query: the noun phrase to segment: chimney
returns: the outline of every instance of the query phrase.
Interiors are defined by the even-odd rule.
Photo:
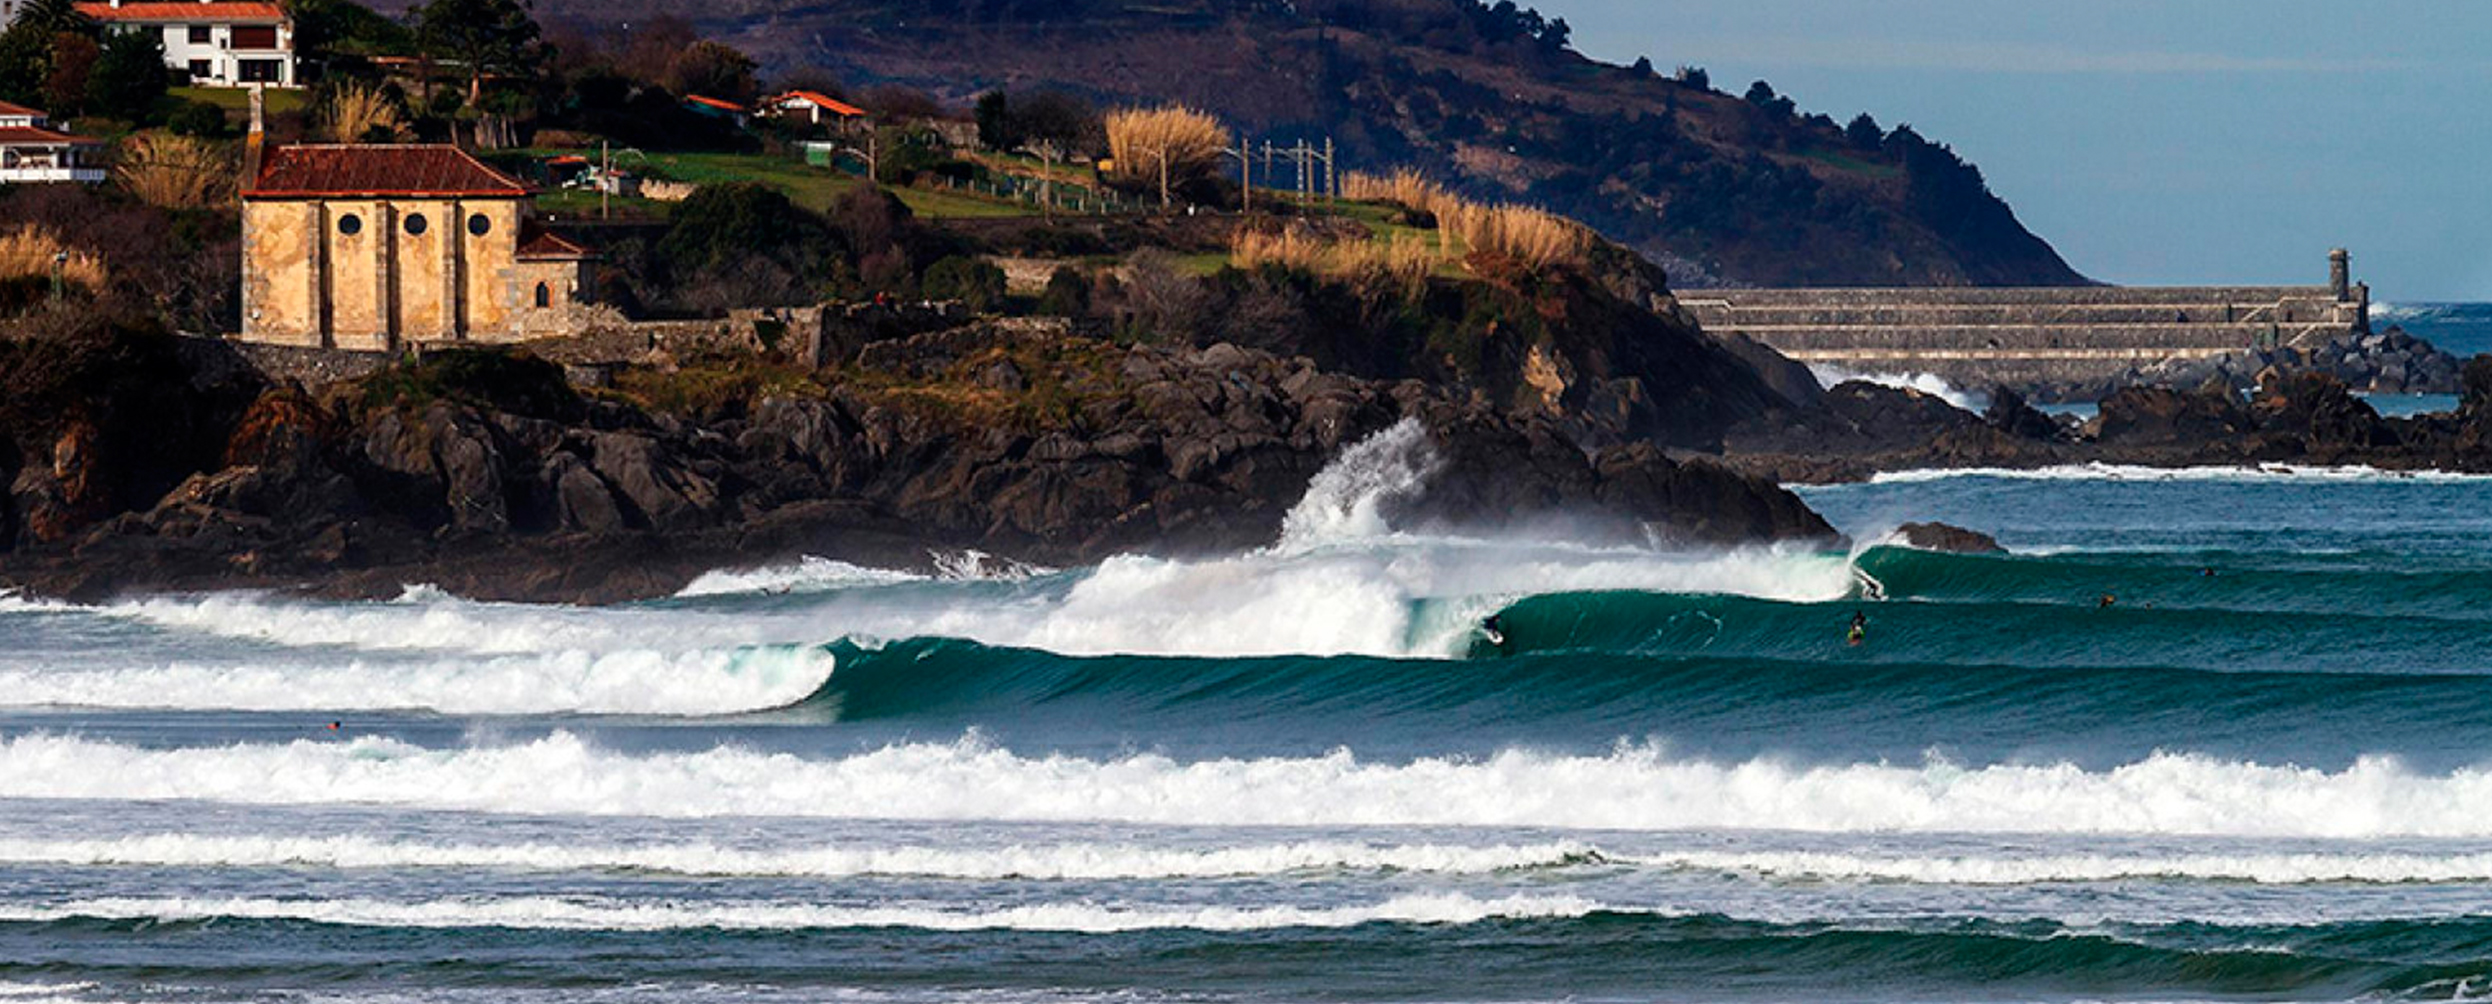
[[[266,143],[265,132],[265,92],[261,85],[255,84],[249,88],[249,121],[243,156],[241,189],[245,191],[255,188],[261,172]]]

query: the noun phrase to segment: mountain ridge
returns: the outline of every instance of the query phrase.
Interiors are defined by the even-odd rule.
[[[1713,90],[1700,71],[1679,77],[1598,62],[1571,49],[1567,24],[1506,3],[1491,7],[1466,0],[1179,0],[1146,5],[1093,0],[944,0],[906,5],[875,0],[727,0],[690,13],[656,0],[536,0],[538,15],[552,27],[595,33],[665,15],[690,16],[702,33],[747,51],[772,73],[827,69],[855,87],[892,84],[921,88],[960,106],[986,90],[1063,90],[1109,105],[1183,102],[1216,113],[1251,137],[1337,141],[1346,170],[1418,169],[1474,196],[1528,203],[1580,219],[1670,268],[1674,285],[2076,285],[2089,283],[1988,190],[1977,168],[1907,127],[1865,133],[1799,109],[1761,84],[1741,97]]]

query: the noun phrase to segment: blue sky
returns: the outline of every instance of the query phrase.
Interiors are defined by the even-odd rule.
[[[1525,0],[1572,25],[1577,49],[1618,63],[1648,54],[1664,72],[1681,63],[1706,66],[1716,87],[1736,93],[1761,77],[1808,109],[1846,120],[1865,109],[1887,126],[1907,122],[1981,166],[1994,189],[2079,270],[2102,281],[2138,284],[2325,281],[2327,248],[2351,247],[2359,274],[2383,301],[2492,300],[2492,3],[2460,0],[1809,0]]]

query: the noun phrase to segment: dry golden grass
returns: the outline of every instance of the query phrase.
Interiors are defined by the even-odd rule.
[[[1580,263],[1591,248],[1592,234],[1574,221],[1527,206],[1483,204],[1455,194],[1412,170],[1403,170],[1387,177],[1354,172],[1344,178],[1344,194],[1353,200],[1395,203],[1434,216],[1449,248],[1457,240],[1466,251],[1503,255],[1535,268]]]
[[[106,281],[106,269],[103,260],[92,253],[72,248],[52,232],[26,224],[0,235],[0,279],[13,280],[29,278],[50,279],[57,259],[66,256],[59,266],[64,281],[97,292],[103,291]]]
[[[412,133],[397,105],[380,89],[350,82],[339,88],[324,107],[321,116],[328,138],[337,143],[396,142],[409,138]]]
[[[1231,262],[1239,267],[1250,269],[1271,266],[1360,283],[1392,283],[1416,290],[1443,260],[1425,241],[1405,235],[1391,240],[1332,241],[1294,229],[1275,234],[1243,229],[1231,238]]]
[[[231,198],[236,170],[226,149],[206,139],[158,132],[135,133],[123,142],[114,174],[124,188],[143,201],[162,208],[202,208]]]
[[[1128,180],[1157,182],[1164,159],[1170,178],[1180,178],[1215,168],[1222,151],[1232,143],[1230,131],[1212,116],[1181,105],[1147,109],[1137,108],[1114,111],[1105,117],[1105,129],[1117,176]]]

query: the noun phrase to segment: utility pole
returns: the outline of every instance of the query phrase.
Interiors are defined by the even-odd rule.
[[[1333,138],[1328,135],[1324,147],[1325,181],[1327,206],[1336,206],[1338,199],[1338,175],[1336,159],[1336,150]]]
[[[601,220],[610,219],[610,209],[611,195],[614,184],[612,168],[611,140],[601,140],[601,161],[600,174],[597,183],[600,194],[601,207],[600,216]]]

